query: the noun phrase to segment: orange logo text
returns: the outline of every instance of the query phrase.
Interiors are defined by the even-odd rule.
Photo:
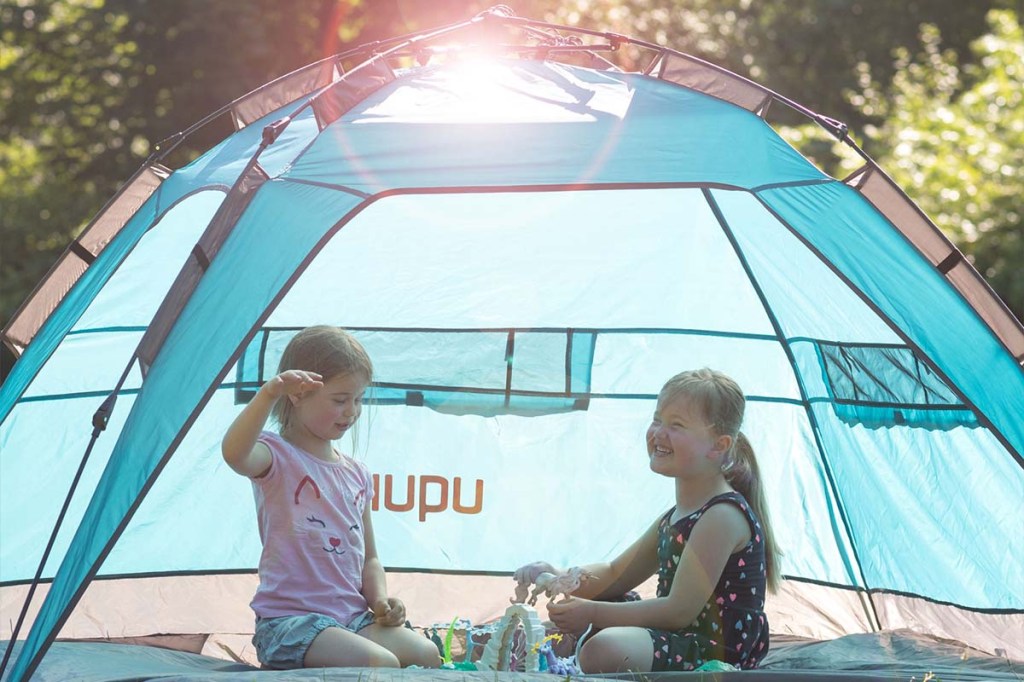
[[[479,514],[483,509],[484,481],[476,479],[472,505],[463,504],[463,481],[461,477],[456,477],[451,481],[444,477],[435,475],[407,476],[403,491],[399,490],[396,495],[394,476],[390,474],[384,475],[383,496],[381,492],[380,474],[373,474],[374,496],[371,509],[378,512],[382,500],[385,509],[397,512],[407,512],[417,508],[419,521],[424,523],[427,514],[445,512],[449,507],[449,502],[454,512],[462,514]],[[402,484],[398,482],[397,487],[402,488]],[[402,498],[396,501],[396,496]]]

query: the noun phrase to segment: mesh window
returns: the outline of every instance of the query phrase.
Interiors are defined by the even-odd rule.
[[[825,380],[836,414],[845,422],[873,428],[896,426],[906,426],[945,430],[960,426],[978,426],[977,418],[942,378],[936,374],[907,346],[889,345],[839,344],[821,342],[817,344]]]
[[[591,375],[596,333],[571,330],[365,330],[348,328],[363,345],[375,364],[375,380],[364,401],[374,404],[396,404],[427,407],[443,413],[489,416],[508,414],[531,416],[588,409],[591,386]],[[234,402],[241,404],[250,401],[260,386],[275,374],[283,349],[299,329],[261,329],[246,348],[237,364]]]

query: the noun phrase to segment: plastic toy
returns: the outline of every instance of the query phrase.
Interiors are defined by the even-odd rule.
[[[545,637],[537,648],[540,655],[540,671],[548,672],[559,675],[574,675],[581,674],[581,670],[576,663],[577,656],[575,655],[565,658],[558,657],[554,652],[552,642],[559,642],[562,638],[562,634],[554,634]]]
[[[452,642],[456,625],[459,621],[459,617],[454,617],[449,626],[442,646],[439,639],[436,636],[436,630],[434,630],[434,637],[440,646],[442,660],[441,669],[474,671],[478,669],[470,659],[473,650],[472,637],[472,631],[469,621],[465,622],[466,633],[467,637],[466,653],[463,661],[452,661]]]
[[[537,599],[542,591],[551,602],[557,595],[562,595],[562,602],[566,601],[570,596],[586,582],[597,577],[593,574],[579,567],[574,567],[560,575],[555,575],[545,572],[537,576],[534,588],[528,602],[532,606],[536,604]],[[520,593],[521,583],[516,589],[516,598]]]
[[[510,606],[498,622],[494,632],[485,647],[483,654],[475,666],[477,670],[494,671],[508,671],[512,669],[511,664],[514,635],[521,624],[525,638],[526,652],[524,666],[524,672],[536,672],[540,670],[539,657],[540,646],[545,636],[545,630],[535,610],[530,606],[518,603]]]

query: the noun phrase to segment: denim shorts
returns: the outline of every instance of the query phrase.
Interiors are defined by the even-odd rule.
[[[326,628],[336,627],[353,632],[357,632],[374,622],[373,612],[367,611],[356,616],[346,626],[330,616],[314,613],[302,615],[267,618],[257,618],[254,635],[252,641],[256,649],[258,659],[265,668],[285,670],[289,669],[302,668],[307,650],[315,638]]]

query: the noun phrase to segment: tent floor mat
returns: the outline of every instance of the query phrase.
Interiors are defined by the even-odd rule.
[[[810,682],[821,680],[866,681],[929,679],[938,681],[1005,680],[1017,682],[1024,678],[1024,663],[980,652],[955,641],[940,639],[907,631],[849,635],[831,640],[818,641],[782,636],[773,637],[771,652],[760,669],[753,671],[716,673],[649,673],[641,675],[603,675],[586,677],[628,679],[640,682],[668,682],[673,679],[729,681],[743,679]],[[289,671],[265,671],[221,659],[157,647],[99,642],[57,642],[51,647],[33,678],[33,682],[129,682],[158,680],[162,682],[212,680],[231,682],[256,679],[271,682],[338,680],[354,682],[489,682],[514,679],[523,682],[548,682],[553,679],[548,673],[507,673],[422,670],[388,670],[364,668],[313,669]],[[21,645],[15,644],[15,657]]]

